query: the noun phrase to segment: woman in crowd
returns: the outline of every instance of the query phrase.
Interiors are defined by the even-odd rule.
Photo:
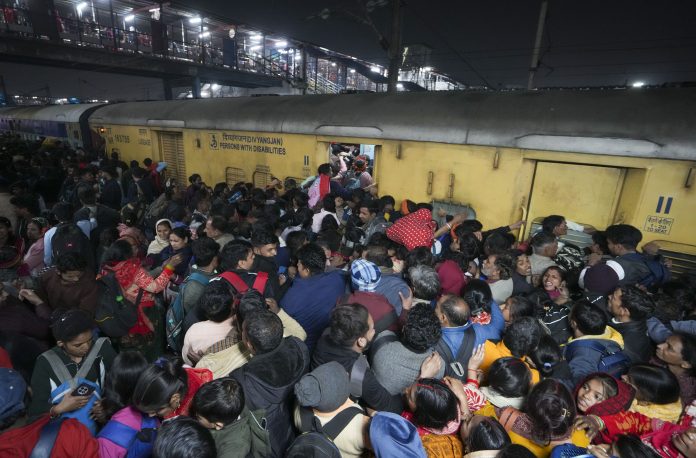
[[[162,266],[166,266],[166,260],[173,256],[181,256],[182,262],[174,269],[174,275],[170,280],[173,285],[179,285],[185,278],[188,272],[190,260],[193,256],[190,241],[191,235],[187,228],[183,227],[178,227],[171,230],[169,237],[169,246],[164,248],[160,254],[160,261]]]
[[[49,222],[44,218],[40,217],[36,217],[31,219],[27,226],[27,237],[32,243],[24,257],[24,263],[26,268],[33,277],[37,277],[45,266],[44,263],[44,235],[50,227]]]
[[[154,360],[163,353],[163,310],[156,306],[154,294],[161,292],[166,286],[178,265],[182,263],[183,257],[179,255],[175,255],[168,259],[160,275],[154,279],[140,264],[139,259],[135,256],[132,246],[125,240],[116,240],[105,253],[102,268],[102,276],[113,271],[124,295],[131,303],[137,304],[138,316],[136,324],[131,328],[126,336],[120,339],[119,344],[120,349],[134,349],[142,351],[148,360]]]
[[[546,379],[536,384],[528,396],[523,410],[510,407],[504,409],[499,418],[501,423],[508,432],[513,443],[523,445],[539,458],[548,457],[555,446],[568,443],[581,447],[588,447],[590,440],[584,430],[579,430],[574,428],[577,410],[571,394],[564,385],[554,379]]]
[[[172,230],[172,224],[170,220],[166,219],[159,219],[155,225],[155,239],[149,244],[146,257],[149,261],[149,265],[161,265],[162,258],[160,257],[163,250],[170,246],[170,234]]]
[[[437,379],[420,379],[405,390],[404,396],[409,410],[401,414],[416,425],[424,447],[428,455],[440,453],[436,456],[459,458],[463,455],[463,446],[458,433],[461,422],[462,415],[469,415],[467,403],[461,382],[446,377],[445,381]],[[453,391],[452,386],[459,387],[458,395]],[[450,454],[443,454],[443,450],[450,450]]]

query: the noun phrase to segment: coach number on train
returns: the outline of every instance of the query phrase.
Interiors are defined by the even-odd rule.
[[[285,155],[287,150],[283,146],[283,138],[278,136],[250,135],[222,132],[218,133],[208,133],[208,144],[211,150],[220,150],[239,151],[280,155]]]

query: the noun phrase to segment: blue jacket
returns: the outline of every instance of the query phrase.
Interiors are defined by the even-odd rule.
[[[303,327],[307,334],[307,338],[305,342],[310,350],[311,350],[329,323],[331,313],[337,302],[344,295],[346,288],[346,273],[339,270],[315,275],[305,279],[297,277],[280,302],[280,306]]]
[[[624,340],[620,333],[610,326],[607,326],[603,334],[599,335],[590,335],[577,338],[571,338],[567,344],[563,348],[564,352],[564,356],[568,364],[575,384],[579,383],[583,379],[588,375],[597,371],[602,354],[586,346],[572,345],[576,340],[592,340],[601,344],[608,350],[613,351],[617,351],[624,348]]]
[[[475,342],[475,346],[484,344],[486,340],[500,341],[505,325],[504,318],[497,303],[493,301],[491,307],[491,323],[484,325],[470,322],[463,326],[448,328],[442,328],[442,338],[449,347],[451,352],[456,355],[462,343],[464,332],[468,327],[473,325],[476,338]]]
[[[401,292],[404,297],[408,297],[410,293],[409,289],[406,283],[399,274],[385,274],[383,273],[375,291],[376,292],[386,297],[388,301],[394,308],[397,314],[400,315],[402,311],[402,302],[398,293]]]

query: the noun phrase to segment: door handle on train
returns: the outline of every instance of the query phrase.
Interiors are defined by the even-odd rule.
[[[524,205],[520,205],[521,215],[521,216],[520,220],[523,221],[523,225],[526,229],[527,219],[527,209]],[[521,241],[523,233],[524,233],[521,226],[518,230],[517,239],[518,242]]]

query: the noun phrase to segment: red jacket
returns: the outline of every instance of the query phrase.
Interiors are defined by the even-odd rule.
[[[87,428],[75,419],[66,419],[62,423],[50,456],[52,458],[99,458],[97,439],[92,436]],[[32,423],[25,426],[8,431],[0,435],[0,457],[28,457],[39,439],[42,427],[47,424],[50,419],[49,415],[44,415]]]
[[[395,332],[400,330],[399,320],[394,308],[382,294],[371,292],[356,291],[340,302],[345,303],[358,303],[366,307],[372,318],[375,324],[375,333],[378,334],[382,331],[386,330],[395,331]],[[385,322],[392,321],[386,317],[390,314],[395,318],[390,324]],[[380,324],[383,317],[386,321]]]

